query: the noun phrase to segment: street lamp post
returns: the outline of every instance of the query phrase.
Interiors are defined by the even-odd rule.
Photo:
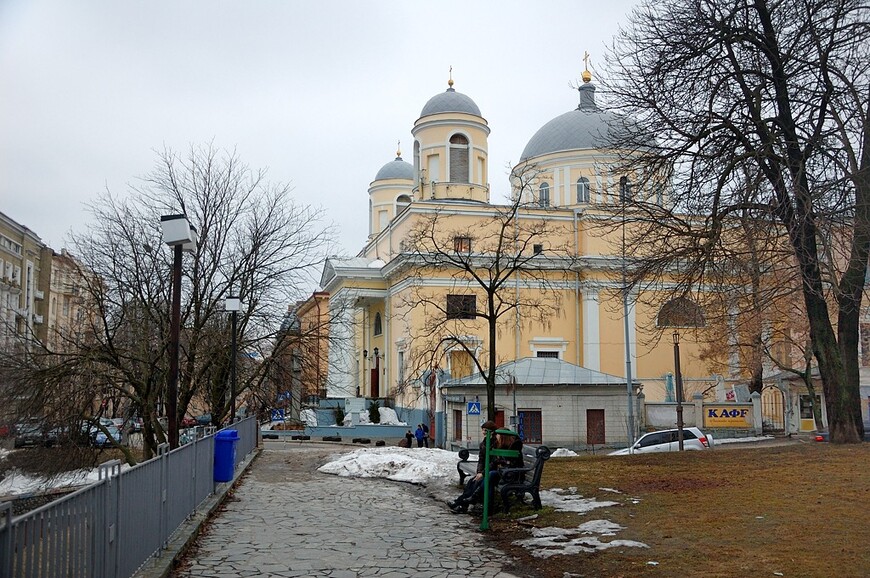
[[[230,367],[231,379],[231,408],[230,423],[234,422],[236,418],[236,399],[237,383],[236,378],[237,346],[237,316],[241,306],[240,298],[234,296],[230,296],[225,301],[225,310],[231,312],[231,363]]]
[[[677,408],[677,419],[678,441],[679,451],[684,451],[683,424],[683,388],[680,361],[680,356],[679,345],[680,337],[678,331],[673,331],[675,373]]]
[[[166,400],[170,449],[178,448],[177,394],[179,367],[179,342],[180,330],[181,278],[182,252],[186,250],[195,250],[196,236],[196,229],[191,226],[185,214],[161,215],[161,222],[164,242],[174,250],[171,294],[172,298],[170,319],[169,366],[169,371]]]

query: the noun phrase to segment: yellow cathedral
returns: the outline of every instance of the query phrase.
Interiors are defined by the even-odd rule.
[[[625,256],[619,254],[619,195],[645,195],[655,203],[668,203],[666,186],[630,191],[631,175],[621,174],[605,138],[616,117],[596,105],[595,86],[587,69],[579,89],[579,105],[543,125],[528,141],[500,196],[506,200],[493,203],[488,164],[489,123],[475,101],[452,86],[426,101],[411,130],[414,142],[409,162],[401,153],[378,170],[369,187],[369,237],[355,258],[328,258],[323,270],[316,308],[303,303],[296,314],[328,318],[329,340],[318,340],[318,383],[306,386],[328,398],[376,400],[392,407],[410,424],[429,423],[437,444],[447,448],[475,443],[480,421],[486,418],[486,390],[480,371],[488,367],[493,349],[498,370],[495,413],[498,424],[519,429],[527,442],[580,448],[624,444],[650,427],[674,427],[675,324],[667,320],[667,304],[656,311],[623,290],[618,275]],[[738,351],[723,351],[713,367],[686,332],[679,343],[686,425],[702,425],[706,402],[755,404],[755,416],[737,425],[750,432],[761,428],[760,400],[734,399],[732,386],[743,379]],[[524,261],[522,266],[494,280],[492,271],[500,254]],[[501,314],[493,326],[479,315],[500,308]],[[785,398],[785,405],[800,411],[800,395]]]

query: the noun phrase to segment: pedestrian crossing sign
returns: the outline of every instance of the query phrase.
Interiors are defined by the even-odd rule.
[[[467,402],[467,415],[481,415],[481,407],[480,402]]]
[[[278,408],[280,409],[272,409],[271,412],[271,421],[284,421],[284,409]]]

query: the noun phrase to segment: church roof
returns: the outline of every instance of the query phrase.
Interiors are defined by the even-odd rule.
[[[413,165],[403,160],[401,156],[397,156],[394,160],[387,163],[377,173],[375,180],[397,179],[414,180],[414,172]]]
[[[528,357],[504,363],[498,366],[496,372],[496,383],[502,385],[514,383],[521,385],[591,385],[620,386],[625,387],[626,382],[625,378],[602,373],[594,370],[572,364],[556,358],[546,358]],[[459,386],[468,386],[485,385],[484,375],[477,373],[469,376],[452,380],[445,383],[444,387]]]
[[[420,114],[420,117],[442,113],[452,112],[455,113],[464,113],[481,116],[480,110],[471,98],[464,94],[457,92],[451,87],[444,92],[433,96],[424,106]]]
[[[612,144],[612,137],[622,122],[617,115],[600,109],[595,103],[594,97],[595,87],[589,81],[580,87],[580,104],[576,109],[558,116],[545,124],[532,136],[521,155],[521,160],[537,157],[556,152],[581,149],[596,149],[605,148]]]

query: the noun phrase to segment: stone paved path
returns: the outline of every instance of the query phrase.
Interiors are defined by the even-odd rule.
[[[311,444],[297,445],[266,441],[265,448],[219,514],[209,525],[172,577],[179,578],[235,578],[253,576],[284,578],[305,576],[339,578],[362,576],[393,578],[467,577],[510,578],[516,576],[506,571],[511,562],[505,554],[487,545],[470,517],[451,514],[443,504],[432,499],[417,487],[379,479],[342,478],[316,472],[328,455],[355,448]]]

